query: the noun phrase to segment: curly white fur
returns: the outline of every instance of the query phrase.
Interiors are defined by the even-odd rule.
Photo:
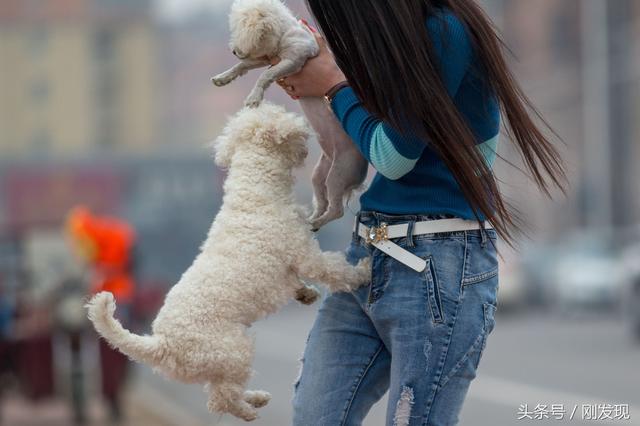
[[[167,294],[164,304],[153,323],[151,336],[139,336],[129,332],[113,317],[115,302],[111,293],[99,293],[87,304],[90,318],[98,332],[113,346],[134,360],[149,364],[157,371],[177,380],[189,383],[205,383],[209,396],[208,407],[211,411],[231,414],[250,422],[257,417],[257,408],[265,405],[271,396],[263,391],[245,391],[251,372],[255,344],[246,329],[254,322],[274,312],[295,296],[313,299],[313,292],[300,281],[306,279],[323,283],[332,291],[350,291],[366,283],[370,278],[370,267],[368,259],[353,267],[347,263],[342,253],[321,251],[319,246],[294,200],[292,169],[302,165],[307,153],[306,144],[310,131],[303,118],[287,112],[282,108],[266,103],[255,109],[244,109],[232,118],[215,144],[217,165],[230,168],[224,187],[225,193],[222,206],[193,264]]]
[[[220,87],[228,84],[251,69],[263,67],[269,64],[269,58],[279,57],[281,62],[263,72],[245,103],[248,106],[258,106],[263,99],[265,90],[278,79],[298,72],[304,65],[308,59],[317,55],[319,51],[315,38],[305,26],[298,22],[289,9],[279,0],[237,0],[233,3],[230,15],[231,39],[230,47],[241,62],[227,71],[212,78],[213,83]],[[300,98],[301,107],[318,136],[323,153],[315,168],[312,179],[314,191],[314,212],[309,219],[314,229],[318,229],[327,223],[344,215],[344,203],[354,191],[362,186],[367,174],[368,164],[344,130],[322,98]]]

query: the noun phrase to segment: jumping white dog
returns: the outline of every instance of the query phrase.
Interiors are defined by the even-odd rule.
[[[164,304],[152,325],[153,335],[138,336],[128,331],[113,316],[116,307],[112,293],[100,292],[87,304],[90,318],[98,332],[113,346],[136,361],[148,364],[166,376],[187,383],[205,383],[209,394],[208,407],[211,412],[228,413],[248,421],[257,419],[257,408],[265,406],[271,397],[267,392],[244,390],[253,372],[254,339],[246,330],[252,323],[276,311],[294,297],[311,302],[317,295],[316,289],[303,285],[301,278],[326,284],[330,291],[352,291],[370,280],[370,260],[363,260],[355,267],[346,262],[343,252],[322,252],[294,198],[292,169],[302,165],[307,154],[306,143],[311,131],[301,116],[285,112],[284,108],[265,103],[257,109],[245,108],[230,120],[222,135],[215,142],[215,163],[230,170],[224,185],[223,204],[196,259],[167,295]]]
[[[314,36],[305,25],[299,22],[288,8],[279,0],[237,0],[233,3],[230,15],[231,39],[230,47],[241,62],[225,72],[211,79],[216,86],[225,86],[249,70],[268,66],[271,58],[280,57],[280,62],[263,73],[244,104],[253,108],[263,101],[265,90],[278,79],[297,73],[309,59],[319,54],[319,47]],[[317,230],[327,223],[344,215],[344,204],[355,190],[361,187],[367,175],[368,164],[344,130],[323,98],[300,98],[301,108],[317,134],[323,152],[316,166],[312,177],[315,210],[309,220],[313,229]]]

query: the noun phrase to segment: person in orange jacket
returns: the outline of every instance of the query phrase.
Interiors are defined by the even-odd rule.
[[[69,212],[66,227],[76,254],[87,263],[91,270],[90,295],[103,291],[111,292],[118,303],[118,310],[116,314],[124,326],[129,321],[130,311],[133,301],[135,285],[133,277],[133,251],[137,237],[132,226],[119,218],[95,215],[86,206],[77,206]],[[102,377],[102,393],[109,404],[113,420],[119,420],[121,416],[119,397],[126,378],[128,358],[108,345],[103,339],[99,340]]]
[[[135,230],[128,223],[118,218],[94,215],[89,209],[82,205],[73,209],[69,215],[67,228],[72,238],[76,252],[93,268],[93,277],[91,285],[91,295],[104,290],[113,293],[119,305],[131,303],[133,299],[134,285],[131,272],[132,253],[136,238]]]

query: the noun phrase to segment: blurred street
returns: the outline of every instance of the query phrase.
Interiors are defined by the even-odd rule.
[[[581,420],[581,408],[583,404],[629,404],[630,420],[609,421],[599,420],[596,424],[640,425],[640,367],[640,346],[629,339],[623,323],[616,316],[587,313],[581,313],[571,316],[532,311],[521,313],[498,313],[496,327],[489,340],[476,378],[472,384],[461,418],[460,426],[485,426],[527,424],[562,424],[583,425],[594,424],[594,420]],[[281,312],[254,326],[257,337],[256,375],[251,382],[250,389],[263,389],[272,393],[272,400],[261,412],[255,425],[282,426],[290,424],[291,418],[290,400],[293,382],[298,369],[298,358],[303,349],[306,334],[311,327],[317,306],[308,308],[291,304]],[[172,412],[174,424],[233,426],[247,424],[229,416],[211,416],[205,408],[206,398],[200,386],[187,386],[175,384],[152,374],[145,366],[137,370],[140,376],[139,397],[147,395],[160,412]],[[518,420],[520,404],[528,404],[530,412],[537,404],[563,404],[566,413],[563,421],[552,417],[542,420]],[[386,395],[371,411],[364,426],[379,426],[385,421]],[[578,406],[573,420],[568,420],[574,405]]]

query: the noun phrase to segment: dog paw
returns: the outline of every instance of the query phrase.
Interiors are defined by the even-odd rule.
[[[251,108],[255,108],[259,106],[262,102],[264,97],[264,93],[260,91],[253,91],[245,101],[245,106]]]
[[[258,417],[258,413],[256,412],[249,412],[236,416],[246,421],[249,422],[256,420]]]
[[[262,391],[245,391],[243,397],[244,400],[255,408],[259,408],[263,407],[267,405],[271,398],[270,392]]]
[[[308,221],[310,227],[312,231],[313,232],[317,232],[325,223],[325,221],[318,218],[310,218]]]
[[[317,301],[320,296],[320,292],[314,287],[310,286],[306,286],[296,290],[296,294],[295,299],[299,302],[305,305],[310,305]]]
[[[221,408],[217,402],[213,400],[209,399],[211,400],[207,401],[207,408],[210,413],[215,413],[220,412]]]
[[[308,222],[308,229],[313,233],[317,233],[320,229],[319,227],[315,227],[312,223]]]
[[[211,80],[214,85],[218,87],[226,86],[234,80],[234,77],[231,75],[226,73],[222,73],[212,78]]]

